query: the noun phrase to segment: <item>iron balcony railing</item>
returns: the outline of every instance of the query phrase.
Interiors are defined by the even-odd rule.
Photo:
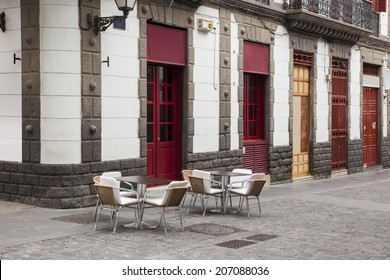
[[[362,0],[283,0],[283,8],[287,10],[305,10],[338,20],[373,31],[373,35],[379,36],[379,15],[372,10],[371,2],[369,2]]]
[[[258,2],[262,4],[269,5],[269,0],[255,0],[253,1]]]

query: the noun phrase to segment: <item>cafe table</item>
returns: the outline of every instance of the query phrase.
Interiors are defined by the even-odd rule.
[[[223,213],[225,214],[226,212],[233,213],[237,213],[237,210],[230,209],[226,209],[226,205],[225,202],[227,198],[226,196],[227,194],[229,178],[231,177],[238,176],[248,176],[248,174],[235,172],[223,170],[210,170],[212,171],[208,171],[211,175],[216,176],[220,176],[221,178],[221,185],[223,189],[222,198],[222,208],[220,209],[215,209],[210,211],[218,213]]]
[[[146,189],[148,185],[160,185],[169,183],[173,180],[170,179],[151,177],[139,175],[135,175],[133,176],[129,176],[119,177],[115,178],[119,181],[122,181],[131,183],[136,185],[138,197],[141,203],[145,195]],[[141,225],[137,222],[133,223],[124,225],[124,227],[131,228],[137,228],[141,229],[150,228],[154,228],[158,226],[147,222],[142,222],[142,224]]]

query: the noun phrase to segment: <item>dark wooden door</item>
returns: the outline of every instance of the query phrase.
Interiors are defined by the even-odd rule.
[[[365,166],[369,167],[377,165],[378,157],[378,149],[377,145],[378,137],[377,109],[377,105],[378,91],[376,88],[364,87],[363,90],[363,162]]]
[[[347,168],[347,108],[348,86],[348,79],[346,62],[342,62],[334,61],[332,71],[333,76],[332,81],[332,170],[339,170]]]
[[[148,64],[147,89],[147,175],[157,177],[172,179],[176,179],[180,178],[180,170],[181,166],[180,161],[180,114],[179,99],[181,75],[181,67],[164,66]]]

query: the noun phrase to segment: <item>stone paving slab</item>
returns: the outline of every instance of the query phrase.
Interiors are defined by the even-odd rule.
[[[113,235],[110,221],[107,217],[100,222],[98,231],[93,232],[93,223],[78,223],[68,217],[85,219],[89,215],[93,216],[94,208],[61,210],[40,208],[0,201],[0,217],[1,221],[0,242],[0,259],[38,259],[68,259],[72,260],[83,259],[97,260],[150,259],[284,259],[326,259],[365,259],[390,260],[390,203],[388,199],[390,192],[390,170],[381,170],[374,173],[366,173],[343,176],[330,179],[269,186],[261,196],[262,217],[259,217],[256,200],[251,202],[251,219],[244,213],[224,215],[208,213],[203,218],[199,205],[188,214],[183,208],[184,232],[178,230],[179,222],[177,216],[167,216],[168,235],[165,235],[163,228],[140,230],[125,228],[121,225],[134,221],[133,210],[125,209],[121,214],[117,234]],[[191,227],[200,228],[202,224],[220,226],[219,230],[226,229],[227,234],[216,235],[187,230]],[[226,242],[230,244],[241,241],[254,241],[238,249],[224,247],[216,245]],[[145,220],[158,221],[157,209],[149,209],[145,214]],[[269,235],[275,237],[263,241],[246,239],[256,235]],[[229,228],[241,229],[229,231]],[[205,227],[212,230],[212,226]]]

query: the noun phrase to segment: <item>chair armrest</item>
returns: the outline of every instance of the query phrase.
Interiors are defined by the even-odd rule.
[[[163,188],[153,189],[147,189],[144,195],[144,198],[146,198],[151,194],[155,193],[162,192],[162,193],[168,189],[170,188],[166,187],[161,187]]]
[[[132,190],[134,190],[134,188],[133,184],[129,183],[131,182],[122,181],[123,183],[131,187],[129,188]]]
[[[243,188],[244,187],[244,183],[248,182],[248,180],[243,180],[245,181],[236,181],[230,184],[229,183],[229,188],[227,189],[231,190],[233,187],[233,185],[241,185],[240,188]]]
[[[136,191],[127,189],[128,188],[119,188],[119,191],[122,192],[128,192],[135,193],[138,200],[138,193]]]
[[[203,179],[203,180],[210,181],[212,183],[222,186],[222,183],[218,181],[210,179],[204,178]]]

